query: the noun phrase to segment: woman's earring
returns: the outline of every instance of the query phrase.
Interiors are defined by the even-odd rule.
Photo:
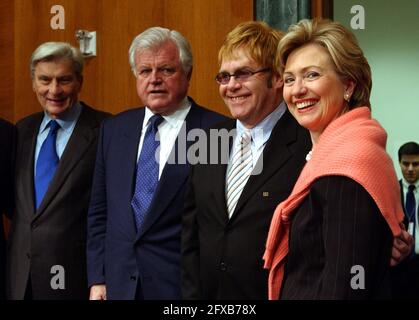
[[[349,93],[345,93],[344,96],[344,101],[345,99],[348,103],[350,99],[350,97]]]

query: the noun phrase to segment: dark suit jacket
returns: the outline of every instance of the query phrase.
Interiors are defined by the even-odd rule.
[[[0,119],[0,194],[0,299],[4,299],[5,295],[5,269],[6,247],[3,220],[3,214],[6,214],[10,218],[13,202],[13,189],[12,185],[13,171],[13,160],[15,145],[15,127],[10,123]]]
[[[408,225],[409,223],[408,218],[406,215],[406,211],[405,207],[406,203],[405,202],[403,186],[402,179],[400,179],[399,182],[400,189],[401,201],[402,207],[405,214],[404,221],[403,221],[405,225],[406,230],[408,229]],[[419,212],[419,203],[417,203],[416,213]]]
[[[88,299],[85,252],[86,244],[86,222],[100,123],[109,114],[95,110],[83,104],[82,111],[62,156],[53,179],[38,210],[34,206],[34,155],[38,131],[44,115],[42,111],[17,122],[16,184],[15,188],[16,208],[13,218],[8,251],[7,276],[8,283],[7,290],[9,299],[23,299],[29,278],[32,285],[32,295],[34,299]],[[55,265],[61,265],[65,271],[65,289],[52,289],[51,280],[55,273],[51,273],[51,268]]]
[[[305,157],[311,147],[308,131],[299,125],[287,110],[275,126],[263,152],[263,172],[259,175],[251,175],[243,191],[231,219],[228,219],[225,196],[226,164],[198,164],[193,166],[190,177],[183,222],[182,241],[182,294],[185,299],[268,299],[268,272],[264,270],[262,257],[272,216],[277,205],[289,195],[305,162]],[[216,128],[235,129],[235,120],[230,120]]]
[[[105,122],[102,126],[96,163],[93,188],[88,220],[88,249],[87,247],[89,285],[106,284],[107,299],[180,299],[180,250],[181,216],[184,203],[185,186],[189,172],[189,164],[166,164],[161,176],[143,227],[137,233],[131,202],[135,186],[137,154],[142,125],[145,112],[144,107],[124,112]],[[196,105],[192,100],[192,106],[186,118],[186,133],[195,128],[205,128],[227,118]],[[175,151],[178,142],[176,139]]]
[[[398,265],[391,269],[392,280],[392,292],[393,298],[400,299],[419,299],[419,255],[416,254],[409,257],[404,260]],[[406,230],[408,230],[408,224],[409,224],[405,209],[405,203],[402,180],[400,180],[399,183],[400,184],[401,200],[402,206],[405,213],[404,222]],[[416,212],[419,212],[419,202],[417,207]],[[415,228],[419,227],[417,224]]]
[[[285,267],[285,272],[280,299],[390,299],[390,268],[389,264],[393,237],[391,231],[373,199],[363,187],[350,178],[339,176],[328,176],[320,178],[313,183],[308,194],[292,216],[289,240],[289,251]],[[352,288],[353,283],[364,283],[364,289]],[[357,269],[351,269],[355,266],[362,266],[363,273]]]

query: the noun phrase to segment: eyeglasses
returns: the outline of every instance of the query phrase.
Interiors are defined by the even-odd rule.
[[[245,70],[239,70],[234,73],[235,74],[230,74],[226,72],[221,72],[216,75],[215,80],[220,84],[225,85],[229,83],[231,77],[234,77],[237,82],[241,83],[247,80],[247,79],[255,74],[268,71],[271,69],[269,68],[265,68],[260,70],[255,71]]]

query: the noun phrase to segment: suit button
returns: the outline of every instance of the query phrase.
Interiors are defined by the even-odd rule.
[[[30,259],[31,257],[30,253],[26,253],[27,258]]]
[[[132,276],[131,275],[130,280],[135,281],[136,281],[137,277],[136,279],[136,276]]]
[[[223,262],[221,262],[220,265],[220,270],[222,271],[226,271],[227,269],[227,264]]]

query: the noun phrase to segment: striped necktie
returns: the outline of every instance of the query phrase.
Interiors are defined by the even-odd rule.
[[[252,155],[251,146],[251,135],[250,130],[245,130],[242,134],[240,138],[236,147],[235,153],[232,158],[232,164],[228,173],[227,179],[226,196],[227,207],[229,218],[231,218],[241,194],[244,187],[245,186],[250,175],[253,167]]]

